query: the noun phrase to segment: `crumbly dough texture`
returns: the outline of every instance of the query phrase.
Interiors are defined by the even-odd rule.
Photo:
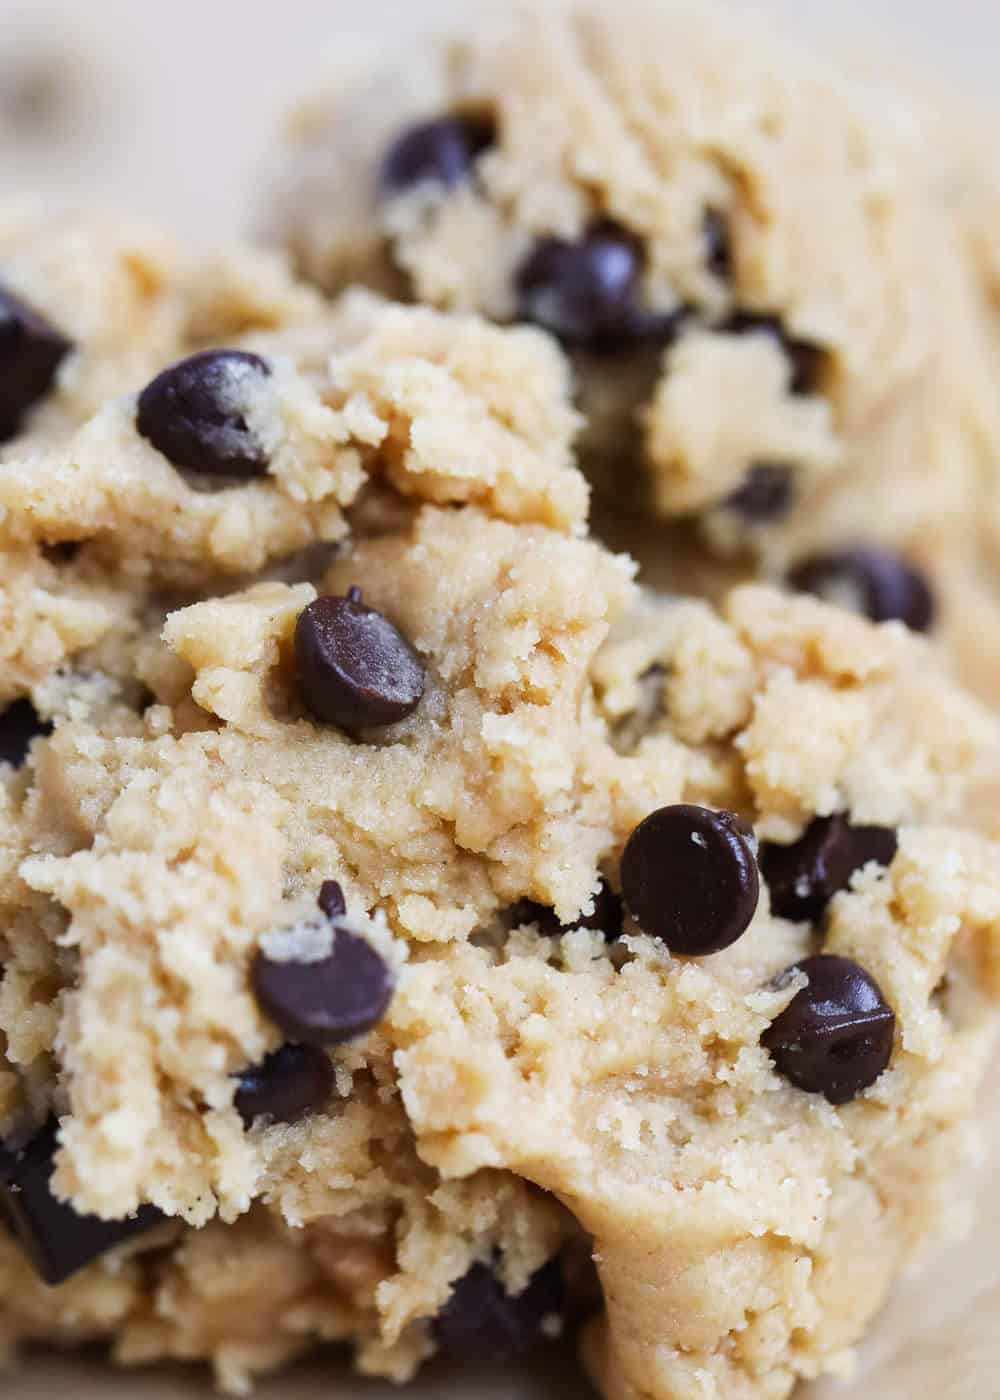
[[[269,225],[311,279],[330,289],[358,277],[440,307],[479,310],[502,322],[516,316],[515,272],[538,236],[576,239],[594,220],[609,219],[637,238],[645,256],[643,303],[657,312],[683,306],[692,312],[672,346],[576,353],[574,361],[587,428],[581,445],[584,467],[609,501],[695,523],[704,547],[743,576],[777,579],[801,557],[866,540],[902,550],[927,569],[941,598],[940,632],[965,678],[989,697],[997,695],[997,464],[1000,459],[1000,401],[997,397],[996,257],[985,181],[937,104],[833,67],[737,7],[671,0],[620,6],[577,0],[566,5],[525,5],[414,57],[332,77],[294,116]],[[394,138],[416,120],[467,110],[491,115],[496,141],[476,162],[474,178],[447,188],[430,184],[388,199],[376,188],[380,157]],[[776,522],[751,522],[723,504],[757,462],[791,468],[794,507]],[[734,312],[777,317],[788,335],[820,348],[823,367],[808,394],[792,393],[790,366],[771,336],[726,330]],[[724,219],[732,268],[714,273],[706,256],[706,212]]]
[[[722,608],[639,590],[631,563],[586,536],[587,489],[570,456],[576,419],[565,362],[543,335],[355,294],[327,307],[274,266],[262,292],[255,256],[231,255],[228,279],[176,271],[158,286],[181,330],[154,344],[146,309],[114,350],[88,336],[86,315],[123,267],[85,222],[73,234],[102,248],[82,291],[51,290],[45,308],[80,344],[55,391],[0,463],[0,540],[18,634],[0,666],[4,697],[28,695],[55,732],[36,740],[24,768],[0,772],[0,1137],[60,1115],[55,1191],[81,1210],[113,1219],[148,1201],[170,1218],[49,1291],[7,1237],[0,1239],[0,1338],[11,1353],[21,1341],[110,1339],[121,1362],[207,1358],[232,1392],[323,1340],[350,1341],[361,1371],[404,1381],[435,1348],[430,1322],[473,1262],[491,1262],[514,1293],[561,1248],[590,1240],[607,1305],[583,1336],[588,1363],[608,1400],[777,1400],[801,1377],[841,1368],[895,1276],[953,1217],[952,1178],[969,1145],[976,1090],[994,1042],[1000,986],[1000,854],[984,833],[1000,758],[996,721],[951,684],[923,640],[758,585],[733,592]],[[674,958],[629,922],[617,944],[583,928],[555,937],[515,912],[524,899],[552,907],[568,926],[617,875],[624,841],[651,809],[680,800],[736,810],[768,841],[792,842],[818,814],[899,827],[901,849],[888,872],[867,868],[832,903],[825,947],[858,959],[877,979],[899,1018],[893,1064],[869,1091],[841,1110],[789,1086],[758,1042],[795,990],[773,978],[816,945],[813,931],[771,915],[765,890],[749,932],[727,952],[698,961]],[[250,966],[262,939],[309,916],[325,879],[342,882],[352,924],[395,968],[397,992],[377,1028],[333,1052],[337,1091],[329,1107],[293,1125],[244,1124],[233,1103],[237,1075],[283,1042],[251,993]],[[297,695],[291,639],[299,613],[317,594],[355,587],[402,630],[427,662],[427,692],[412,717],[362,740],[311,720]],[[266,354],[274,368],[245,406],[272,459],[268,477],[207,492],[176,472],[134,429],[135,392],[166,360],[221,339]],[[65,385],[109,377],[116,396],[94,405]],[[82,544],[68,563],[52,547]]]

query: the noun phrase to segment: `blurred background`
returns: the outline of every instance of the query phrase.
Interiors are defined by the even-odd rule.
[[[258,178],[280,114],[325,63],[343,59],[346,50],[404,34],[460,10],[466,18],[498,0],[287,0],[279,4],[238,0],[89,0],[0,0],[0,186],[6,191],[27,189],[118,204],[159,218],[201,241],[247,228]],[[991,93],[1000,41],[1000,0],[767,0],[755,8],[778,11],[823,42],[869,47],[892,66],[913,62],[939,77],[960,76],[967,89]],[[753,0],[731,0],[750,8]]]

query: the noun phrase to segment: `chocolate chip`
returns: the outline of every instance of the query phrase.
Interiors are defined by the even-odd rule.
[[[439,1347],[453,1359],[497,1365],[515,1359],[557,1334],[564,1316],[565,1292],[559,1260],[554,1258],[533,1276],[524,1291],[514,1297],[508,1294],[492,1269],[481,1263],[475,1264],[453,1287],[452,1294],[433,1322],[433,1331]],[[554,1320],[556,1327],[547,1328]]]
[[[761,1043],[771,1054],[778,1071],[805,1092],[822,1094],[834,1105],[847,1103],[876,1081],[890,1063],[896,1017],[873,978],[853,960],[833,955],[818,955],[805,960],[788,971],[803,971],[809,978],[808,986],[800,990],[762,1036]]]
[[[17,434],[23,415],[50,391],[60,364],[72,348],[71,342],[36,310],[0,285],[0,440],[6,440]]]
[[[752,837],[734,814],[686,804],[663,807],[644,819],[628,839],[622,859],[621,876],[625,901],[644,933],[660,938],[674,954],[702,956],[717,952],[735,942],[751,923],[759,899],[759,878]]]
[[[400,135],[386,153],[380,170],[380,186],[386,194],[398,194],[427,181],[434,181],[447,187],[454,186],[470,178],[476,159],[496,140],[492,122],[480,116],[440,118],[413,126]]]
[[[237,350],[225,349],[199,352],[164,370],[145,387],[138,399],[136,429],[176,467],[213,476],[249,479],[267,473],[268,458],[263,446],[247,422],[246,413],[252,393],[271,372],[267,363],[255,354]]]
[[[770,890],[772,911],[781,917],[799,921],[817,921],[837,891],[847,888],[854,873],[870,863],[889,866],[896,853],[898,843],[895,829],[874,826],[853,826],[843,814],[815,819],[800,839],[791,845],[763,844],[760,851],[760,869]]]
[[[568,924],[562,924],[550,907],[528,900],[522,900],[511,910],[512,926],[529,923],[537,924],[542,934],[554,937],[578,928],[602,932],[609,942],[616,940],[621,934],[624,916],[624,910],[621,898],[603,879],[595,896],[593,913],[579,916]]]
[[[321,596],[305,608],[297,622],[294,643],[300,690],[305,705],[316,718],[349,730],[392,724],[414,712],[423,694],[426,678],[424,665],[413,647],[384,615],[363,605],[359,589],[351,589],[346,596]]]
[[[732,250],[729,226],[727,220],[718,210],[708,209],[705,213],[702,226],[706,264],[710,272],[721,280],[728,280],[732,271]]]
[[[746,334],[761,333],[769,335],[777,341],[789,361],[792,371],[790,383],[791,392],[796,395],[808,395],[816,392],[819,386],[825,361],[824,350],[813,343],[789,336],[779,318],[771,316],[738,311],[723,324],[721,329],[732,334]]]
[[[259,951],[252,973],[255,996],[266,1014],[292,1039],[309,1045],[324,1046],[340,1043],[365,1034],[382,1018],[391,1000],[395,982],[389,965],[365,939],[340,927],[332,931],[331,952],[312,961],[278,961]]]
[[[331,920],[335,920],[346,913],[346,902],[341,885],[336,880],[326,880],[321,886],[317,900],[320,910]]]
[[[592,227],[579,241],[570,242],[557,238],[540,239],[517,273],[516,286],[520,319],[531,321],[547,329],[567,344],[589,347],[609,348],[650,334],[651,326],[644,320],[638,304],[643,262],[639,244],[630,234],[610,223],[601,223]]]
[[[728,508],[736,511],[751,523],[764,523],[774,521],[786,515],[791,508],[794,498],[791,467],[778,464],[760,463],[752,467],[742,485],[722,503]]]
[[[23,697],[9,705],[0,714],[0,762],[11,764],[15,768],[22,766],[26,759],[33,739],[46,736],[52,732],[53,724],[42,720],[31,701]]]
[[[813,594],[831,603],[851,609],[876,622],[899,620],[918,633],[929,631],[935,621],[936,605],[930,585],[922,573],[895,554],[877,547],[859,546],[838,552],[815,556],[800,563],[789,573],[789,583],[796,589]]]
[[[330,1097],[334,1082],[334,1069],[329,1057],[319,1046],[290,1044],[283,1046],[266,1057],[261,1063],[242,1072],[239,1077],[239,1086],[234,1097],[234,1105],[248,1128],[258,1118],[267,1118],[276,1123],[294,1123],[323,1107]]]
[[[49,1190],[57,1145],[57,1123],[53,1119],[20,1151],[0,1144],[0,1202],[9,1227],[45,1284],[59,1284],[113,1247],[152,1228],[164,1219],[159,1209],[145,1205],[131,1218],[109,1222],[93,1216],[78,1214],[70,1205],[60,1202]]]

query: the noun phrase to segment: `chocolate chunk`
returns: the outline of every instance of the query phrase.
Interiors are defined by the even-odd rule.
[[[803,1091],[823,1094],[832,1105],[847,1103],[876,1081],[891,1061],[896,1017],[873,978],[853,960],[833,955],[819,955],[805,959],[793,968],[808,975],[809,985],[798,992],[762,1036],[761,1044],[770,1052],[778,1071]]]
[[[759,898],[759,874],[751,835],[734,814],[686,804],[663,807],[644,819],[628,839],[622,859],[621,876],[625,902],[645,933],[660,938],[675,955],[702,956],[717,952],[735,942],[751,923]]]
[[[266,1118],[278,1123],[293,1123],[322,1108],[330,1098],[334,1082],[334,1069],[329,1057],[319,1046],[290,1044],[283,1046],[266,1057],[261,1063],[242,1072],[239,1077],[239,1086],[234,1097],[234,1104],[248,1128],[257,1118]]]
[[[346,597],[321,596],[304,609],[297,622],[294,641],[301,697],[314,717],[348,730],[388,725],[407,717],[415,710],[424,692],[425,666],[412,646],[384,615],[362,604],[360,590],[351,588]]]
[[[777,520],[788,514],[794,499],[791,468],[778,464],[760,463],[752,467],[742,485],[723,502],[726,507],[736,511],[751,523],[764,523]]]
[[[9,1227],[45,1284],[58,1285],[114,1246],[149,1230],[165,1218],[156,1207],[144,1206],[131,1218],[109,1222],[94,1216],[78,1214],[70,1205],[61,1202],[50,1192],[49,1183],[54,1170],[58,1124],[53,1119],[20,1151],[0,1144],[0,1202]]]
[[[441,118],[413,126],[397,138],[384,157],[380,173],[380,186],[385,194],[398,194],[427,181],[434,181],[447,187],[455,186],[470,177],[476,160],[496,139],[492,123],[484,117],[466,116]]]
[[[481,1263],[475,1264],[453,1287],[452,1294],[433,1322],[433,1331],[439,1347],[453,1359],[498,1365],[521,1356],[557,1334],[564,1316],[565,1292],[560,1263],[556,1257],[534,1274],[524,1291],[514,1297],[508,1294],[492,1269]]]
[[[42,720],[29,698],[22,698],[7,706],[0,714],[0,762],[11,764],[15,768],[22,766],[27,757],[32,739],[50,734],[53,729],[52,724]]]
[[[722,325],[721,329],[732,334],[745,334],[762,333],[773,337],[779,344],[789,361],[792,371],[790,383],[791,392],[796,395],[808,395],[816,392],[819,387],[826,355],[820,346],[788,335],[780,319],[772,316],[743,312],[738,312]]]
[[[630,234],[610,223],[595,224],[577,243],[549,237],[539,241],[517,272],[516,286],[520,319],[531,321],[552,332],[565,343],[585,347],[608,348],[649,335],[652,325],[644,320],[638,304],[643,263],[640,245]]]
[[[216,476],[247,479],[266,475],[269,460],[262,444],[247,422],[246,413],[251,395],[271,371],[267,363],[257,355],[238,350],[222,349],[197,353],[164,370],[146,386],[138,398],[136,430],[177,468]]]
[[[292,1039],[309,1045],[324,1046],[340,1043],[365,1034],[382,1018],[391,1000],[394,988],[394,976],[388,964],[366,940],[342,928],[333,929],[331,952],[313,961],[278,961],[259,951],[252,972],[255,995],[266,1014]]]
[[[4,287],[0,286],[0,440],[8,440],[19,430],[24,414],[50,391],[60,364],[72,348],[71,342],[37,311]]]
[[[341,885],[336,880],[326,880],[321,886],[317,900],[320,909],[330,920],[335,920],[346,913],[346,902]]]
[[[854,873],[872,862],[885,866],[891,865],[898,844],[895,829],[874,826],[853,826],[843,814],[815,819],[800,839],[791,845],[763,844],[760,851],[760,869],[770,890],[772,911],[781,917],[799,921],[819,919],[836,892],[847,888]]]
[[[789,583],[796,589],[813,594],[831,603],[849,608],[876,622],[899,620],[916,632],[927,632],[934,624],[936,609],[934,595],[928,582],[921,572],[893,553],[876,547],[860,546],[838,552],[815,556],[800,563],[789,573]]]
[[[562,924],[550,907],[528,900],[521,900],[511,912],[513,926],[528,923],[536,923],[542,934],[554,937],[577,928],[582,928],[602,932],[609,942],[616,940],[621,934],[624,917],[624,911],[621,897],[612,890],[606,881],[602,880],[594,899],[595,906],[592,914],[580,916],[568,924]]]
[[[727,280],[732,272],[732,248],[728,221],[718,210],[708,209],[705,213],[702,226],[706,264],[710,272],[721,280]]]

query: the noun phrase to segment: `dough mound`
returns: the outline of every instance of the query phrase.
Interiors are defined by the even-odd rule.
[[[924,568],[938,596],[937,626],[967,682],[996,697],[999,415],[996,312],[985,307],[995,254],[982,199],[955,196],[961,138],[936,105],[864,76],[843,72],[732,6],[681,0],[613,5],[577,0],[567,6],[516,6],[513,18],[428,47],[424,57],[334,78],[296,113],[269,224],[310,279],[329,290],[357,278],[438,307],[478,310],[503,323],[536,313],[518,297],[519,278],[541,239],[575,242],[610,225],[639,251],[641,281],[634,299],[646,323],[660,319],[662,333],[618,334],[610,344],[574,344],[573,357],[586,425],[581,459],[607,508],[649,512],[690,533],[720,562],[712,587],[720,594],[732,577],[781,579],[802,560],[861,544],[885,545]],[[384,154],[416,122],[471,114],[490,123],[490,138],[463,178],[380,188]],[[739,493],[754,468],[781,472],[782,496],[770,505],[741,508]],[[674,537],[662,532],[648,557],[655,563]],[[630,545],[630,525],[607,526]]]

